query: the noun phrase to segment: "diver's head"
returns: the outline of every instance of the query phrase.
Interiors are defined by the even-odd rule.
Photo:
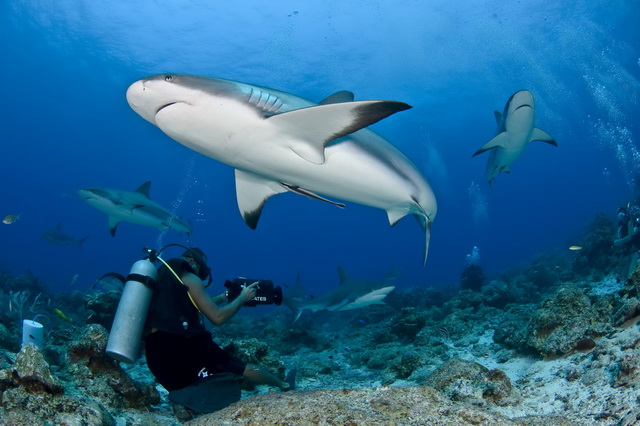
[[[207,260],[206,256],[202,250],[198,248],[194,247],[195,248],[189,248],[183,252],[181,257],[184,261],[185,266],[188,268],[203,281],[208,277],[211,282],[210,269],[207,264]]]

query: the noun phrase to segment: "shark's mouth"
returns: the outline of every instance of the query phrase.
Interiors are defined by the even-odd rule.
[[[166,104],[157,109],[156,113],[155,113],[156,115],[165,108],[166,108],[175,104],[179,102],[172,102],[167,104]]]
[[[522,108],[527,107],[533,109],[533,107],[531,105],[527,104],[523,104],[519,106],[514,110],[514,112]]]

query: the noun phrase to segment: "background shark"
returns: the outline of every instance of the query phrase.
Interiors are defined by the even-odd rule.
[[[391,285],[392,279],[385,279],[384,281],[364,280],[355,280],[351,279],[342,267],[338,267],[338,271],[340,279],[340,283],[338,287],[330,292],[315,298],[311,298],[305,294],[302,284],[298,275],[296,282],[290,289],[283,294],[283,303],[294,311],[294,322],[298,319],[304,310],[318,311],[322,310],[335,311],[343,311],[357,309],[373,304],[382,304],[384,299],[389,293],[395,289],[395,286]]]
[[[133,83],[127,91],[127,100],[134,111],[177,141],[198,152],[235,168],[237,202],[245,222],[252,228],[256,227],[264,204],[271,196],[288,191],[331,202],[315,193],[384,209],[392,225],[408,214],[413,214],[425,231],[424,263],[427,257],[431,225],[437,213],[436,199],[429,184],[414,164],[387,141],[372,131],[364,128],[396,112],[410,108],[407,104],[391,101],[369,101],[353,102],[353,94],[345,91],[336,93],[318,104],[284,92],[234,81],[185,75],[155,75]]]
[[[168,228],[191,235],[192,229],[191,225],[184,222],[181,218],[174,215],[163,207],[151,200],[149,196],[150,182],[145,182],[134,192],[108,188],[85,188],[78,191],[79,195],[91,206],[107,214],[109,218],[109,228],[111,235],[115,236],[117,226],[121,221],[125,221],[142,225],[155,227],[162,231]]]
[[[507,102],[502,115],[499,111],[494,112],[498,127],[496,132],[496,136],[474,153],[472,157],[482,153],[488,150],[492,150],[489,157],[486,170],[486,180],[491,184],[497,174],[510,172],[510,165],[521,156],[530,141],[542,141],[557,146],[556,141],[543,130],[534,127],[535,111],[533,94],[527,90],[521,90],[512,95]]]
[[[50,243],[54,245],[63,246],[70,246],[75,245],[80,246],[86,241],[88,237],[77,239],[63,232],[61,228],[61,223],[57,223],[56,227],[46,230],[41,233],[41,239]]]

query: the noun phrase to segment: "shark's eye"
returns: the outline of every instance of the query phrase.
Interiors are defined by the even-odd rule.
[[[166,75],[164,78],[165,81],[170,82],[173,80],[173,76],[171,75]]]

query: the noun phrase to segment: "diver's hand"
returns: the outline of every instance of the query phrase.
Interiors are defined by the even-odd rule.
[[[243,304],[253,299],[256,295],[257,289],[259,282],[257,281],[243,289],[238,297],[238,299],[242,300]]]

